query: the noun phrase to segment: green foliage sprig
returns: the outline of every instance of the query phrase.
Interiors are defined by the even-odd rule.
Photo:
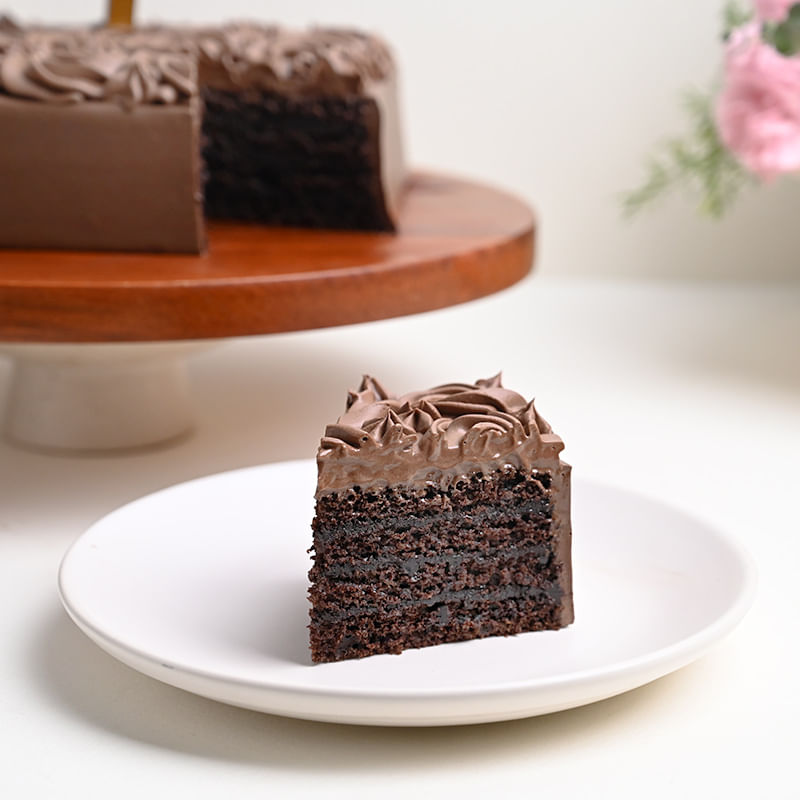
[[[623,210],[629,216],[638,213],[666,193],[677,188],[688,189],[699,196],[699,206],[702,213],[715,218],[721,217],[733,204],[744,187],[755,183],[755,179],[727,150],[719,138],[713,114],[713,92],[690,91],[684,95],[683,103],[689,129],[685,138],[675,138],[664,142],[648,164],[645,180],[638,188],[622,196]],[[760,37],[786,57],[800,54],[800,1],[791,6],[785,20],[778,22],[768,21],[761,24]],[[722,24],[722,38],[727,41],[733,32],[753,19],[752,10],[741,7],[735,0],[730,0],[723,9]]]
[[[699,195],[700,212],[717,219],[728,210],[744,187],[753,183],[753,179],[726,149],[719,137],[714,119],[712,94],[695,90],[684,93],[683,104],[689,125],[688,136],[666,141],[648,163],[646,178],[638,188],[624,195],[622,199],[624,214],[631,216],[641,211],[670,190],[683,187]]]
[[[800,3],[796,3],[790,9],[786,19],[778,23],[764,23],[761,30],[762,39],[769,43],[780,53],[785,56],[792,56],[800,52]]]
[[[741,27],[752,19],[753,15],[752,9],[742,7],[734,0],[732,0],[724,6],[722,14],[722,36],[723,40],[727,40],[732,32],[737,28]]]

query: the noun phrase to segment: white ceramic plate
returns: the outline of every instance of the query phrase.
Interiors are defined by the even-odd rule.
[[[576,481],[573,491],[575,623],[567,629],[451,644],[333,664],[311,665],[307,641],[307,578],[315,471],[313,461],[266,465],[212,476],[169,488],[120,508],[95,524],[72,546],[62,562],[59,584],[64,605],[77,624],[103,649],[135,669],[174,686],[224,702],[276,714],[316,720],[383,725],[436,725],[476,723],[537,715],[589,703],[645,684],[696,659],[740,620],[751,602],[755,578],[750,559],[721,534],[680,512],[624,491]]]

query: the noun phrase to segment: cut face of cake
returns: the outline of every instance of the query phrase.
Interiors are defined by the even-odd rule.
[[[570,467],[558,458],[564,444],[524,397],[503,387],[499,376],[472,384],[449,384],[396,397],[366,376],[358,392],[350,392],[345,413],[326,429],[317,454],[318,480],[313,535],[310,642],[313,661],[327,662],[469,639],[561,628],[573,622],[570,508]]]
[[[318,29],[296,32],[252,24],[196,29],[162,27],[122,29],[22,29],[0,20],[0,173],[4,178],[0,202],[0,247],[200,252],[205,244],[204,217],[293,226],[393,231],[405,174],[399,132],[394,64],[387,48],[378,38],[353,31]]]

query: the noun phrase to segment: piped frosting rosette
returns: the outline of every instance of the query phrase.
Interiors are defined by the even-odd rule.
[[[184,102],[198,93],[198,70],[204,74],[204,81],[220,88],[244,86],[273,90],[349,95],[362,91],[366,82],[385,79],[393,70],[389,49],[380,38],[355,31],[317,28],[299,31],[248,23],[209,28],[154,26],[138,28],[68,29],[20,28],[6,18],[0,18],[0,92],[14,97],[55,103],[118,100],[130,106],[144,104],[174,104]]]
[[[5,32],[0,29],[0,91],[11,96],[50,103],[73,103],[89,101],[118,101],[124,105],[157,104],[171,105],[186,102],[197,93],[197,71],[194,57],[186,53],[161,51],[143,47],[131,49],[117,36],[85,31],[31,30],[22,35],[12,30]]]
[[[391,395],[373,378],[365,376],[358,391],[349,393],[347,410],[334,425],[329,425],[321,442],[318,458],[320,491],[333,490],[349,485],[376,486],[399,482],[420,483],[457,480],[460,476],[508,465],[530,469],[541,463],[556,463],[564,444],[536,410],[533,401],[528,402],[519,394],[504,388],[499,375],[471,384],[449,384],[397,397]]]
[[[203,56],[208,60],[221,63],[233,77],[237,72],[245,73],[261,68],[283,82],[295,80],[316,85],[320,83],[352,81],[351,89],[359,88],[363,79],[384,79],[392,70],[392,61],[387,48],[378,38],[353,31],[317,28],[306,31],[293,31],[275,27],[265,27],[248,24],[236,24],[213,30],[199,31],[194,36]]]

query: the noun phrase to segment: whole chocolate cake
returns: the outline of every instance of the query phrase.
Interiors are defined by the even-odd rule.
[[[564,444],[527,400],[503,387],[499,376],[472,384],[451,384],[395,397],[372,378],[365,377],[358,392],[350,393],[345,413],[325,431],[317,454],[318,480],[313,535],[310,642],[313,661],[328,662],[495,635],[561,628],[573,622],[570,507],[570,467],[558,458]]]
[[[295,32],[253,24],[196,29],[174,28],[23,29],[0,19],[0,176],[0,246],[194,252],[204,249],[204,217],[271,224],[392,231],[404,177],[397,111],[395,69],[388,48],[376,37],[352,31],[320,29]]]

